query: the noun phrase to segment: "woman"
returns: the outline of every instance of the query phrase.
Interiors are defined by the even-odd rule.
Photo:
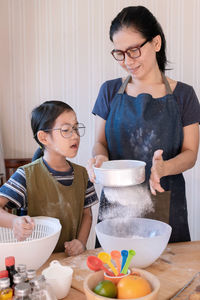
[[[146,178],[149,183],[151,192],[154,196],[155,213],[148,216],[154,219],[166,220],[166,215],[163,219],[162,214],[168,212],[168,221],[172,228],[171,242],[186,241],[190,240],[187,216],[187,207],[185,195],[185,184],[182,172],[193,167],[196,162],[199,142],[199,131],[198,124],[200,120],[200,106],[196,95],[192,87],[184,83],[173,80],[164,75],[167,61],[165,51],[166,43],[164,34],[160,25],[148,9],[142,6],[126,7],[121,11],[111,23],[110,32],[110,40],[114,43],[114,48],[111,53],[114,58],[128,74],[128,78],[120,78],[108,81],[102,85],[92,113],[96,115],[96,137],[93,149],[93,158],[89,160],[88,169],[90,179],[94,181],[93,165],[99,168],[104,161],[118,159],[132,159],[146,161]],[[102,193],[100,205],[100,215],[104,208],[112,207]],[[170,199],[170,209],[166,207]]]

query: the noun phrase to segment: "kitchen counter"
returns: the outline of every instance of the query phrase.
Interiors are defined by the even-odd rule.
[[[193,242],[189,242],[169,244],[159,259],[153,263],[150,267],[145,269],[158,277],[160,281],[161,285],[160,291],[159,295],[158,300],[165,300],[169,299],[179,291],[193,276],[195,274],[200,271],[200,241]],[[70,292],[66,298],[63,299],[68,300],[86,300],[83,289],[83,281],[85,277],[93,271],[89,270],[86,263],[87,257],[89,255],[96,255],[103,249],[99,248],[98,249],[85,251],[84,253],[78,256],[70,257],[66,257],[65,253],[58,253],[52,254],[48,261],[39,269],[39,273],[45,268],[49,265],[49,262],[55,259],[59,261],[63,265],[67,265],[73,268],[74,272],[73,276],[72,285]]]

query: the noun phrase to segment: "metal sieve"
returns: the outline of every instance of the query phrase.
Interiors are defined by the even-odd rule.
[[[103,163],[101,167],[97,168],[98,167],[94,167],[94,171],[96,178],[96,183],[102,184],[103,186],[116,187],[122,187],[136,185],[144,182],[145,180],[145,169],[146,163],[142,161],[134,160],[110,160],[112,161],[107,161]]]

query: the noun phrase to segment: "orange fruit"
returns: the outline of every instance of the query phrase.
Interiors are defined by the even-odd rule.
[[[104,280],[100,282],[99,282],[96,287],[95,287],[93,291],[97,294],[101,296],[107,297],[110,298],[116,298],[117,294],[117,289],[116,285],[112,282],[108,280]]]
[[[119,281],[117,285],[118,293],[118,299],[133,299],[137,298],[142,297],[150,293],[151,293],[152,289],[150,283],[144,278],[140,276],[136,275],[130,275],[123,278]]]

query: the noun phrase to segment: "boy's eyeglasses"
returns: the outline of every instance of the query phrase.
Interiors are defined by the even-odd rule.
[[[69,124],[66,124],[61,127],[62,128],[55,128],[42,130],[46,132],[50,131],[59,130],[62,137],[66,138],[70,138],[72,135],[74,130],[76,134],[81,137],[84,136],[85,132],[85,128],[84,124],[80,123],[78,123],[74,125],[73,126]]]
[[[146,41],[139,46],[134,48],[129,49],[125,51],[114,49],[111,51],[112,56],[118,61],[124,61],[125,59],[125,54],[129,55],[127,56],[133,59],[137,58],[141,56],[141,51],[140,47],[141,49],[146,43],[150,41],[148,38]]]

